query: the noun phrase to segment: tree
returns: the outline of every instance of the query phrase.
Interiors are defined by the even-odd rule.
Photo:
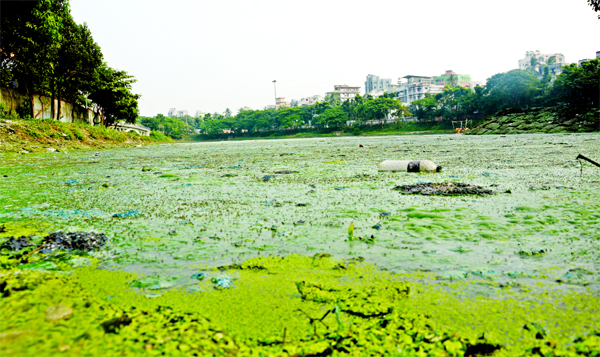
[[[134,78],[123,71],[117,71],[104,64],[100,48],[94,41],[86,24],[78,25],[72,18],[68,0],[35,0],[31,1],[1,1],[2,16],[1,20],[2,38],[0,53],[1,85],[6,86],[8,81],[17,81],[19,88],[30,96],[30,112],[25,115],[35,117],[33,101],[35,93],[58,99],[58,112],[54,107],[55,100],[51,100],[51,112],[53,118],[56,112],[60,113],[61,98],[65,98],[76,105],[87,106],[93,105],[102,118],[102,122],[109,126],[121,118],[133,123],[137,116],[139,95],[131,93],[131,84],[135,82]]]
[[[399,110],[406,110],[402,105],[398,99],[380,97],[380,98],[375,99],[367,101],[360,105],[357,109],[360,118],[366,120],[380,120],[383,128],[383,119],[387,117],[389,113],[395,112]]]
[[[349,99],[351,98],[347,99],[341,104],[340,109],[343,110],[346,115],[350,121],[355,121],[358,119],[358,115],[357,108],[363,103],[363,99],[358,93],[355,97],[355,98]]]
[[[326,126],[335,128],[342,127],[348,119],[347,115],[341,108],[337,107],[333,107],[327,109],[322,113],[318,116],[317,123],[319,126],[324,127]]]
[[[337,106],[341,104],[341,98],[340,93],[334,92],[331,92],[327,93],[324,99],[324,101],[328,103],[333,107],[333,106]]]
[[[572,64],[563,67],[563,71],[555,80],[550,95],[550,100],[555,104],[569,107],[569,111],[582,114],[600,105],[600,94],[599,87],[600,87],[598,75],[600,72],[600,59],[594,59],[582,62],[580,66]]]
[[[49,94],[49,84],[62,36],[61,32],[65,15],[69,13],[68,0],[40,0],[38,1],[2,1],[0,6],[2,14],[1,19],[2,39],[0,51],[0,61],[2,68],[2,85],[7,85],[3,81],[16,80],[19,84],[19,88],[25,91],[30,98],[31,106],[30,117],[35,117],[33,106],[34,94]]]
[[[450,75],[448,77],[448,83],[445,85],[449,85],[451,87],[457,86],[458,85],[458,81],[457,77],[454,73],[450,73]]]
[[[299,107],[292,107],[288,108],[282,108],[277,111],[277,123],[280,128],[284,128],[300,126],[303,122],[302,109]]]
[[[505,73],[497,73],[487,80],[486,88],[489,93],[487,98],[488,104],[488,108],[495,112],[506,108],[523,109],[535,104],[535,100],[540,92],[540,81],[531,72],[523,70],[516,69]]]
[[[437,99],[429,93],[425,93],[425,97],[414,101],[411,104],[416,107],[415,115],[420,119],[428,120],[432,120],[435,118],[439,105],[440,105]]]
[[[587,0],[588,4],[592,7],[593,11],[598,12],[600,12],[600,0]],[[600,15],[598,15],[599,20],[600,19]]]
[[[539,64],[539,60],[536,56],[532,56],[530,60],[530,70],[534,73],[538,72],[537,68]]]
[[[64,95],[67,100],[74,104],[82,106],[89,106],[88,94],[94,85],[96,72],[103,63],[103,57],[99,46],[94,42],[87,24],[79,25],[75,23],[69,13],[64,20],[62,40],[58,51],[56,64],[53,67],[51,93],[52,91],[52,98],[58,98],[58,116],[60,116],[61,100]]]
[[[205,117],[204,122],[203,131],[208,134],[211,135],[217,134],[222,132],[224,128],[221,121],[217,115],[215,118],[215,116],[208,114]]]
[[[103,63],[101,67],[97,70],[95,81],[90,93],[89,98],[95,103],[96,111],[101,117],[101,121],[106,127],[115,124],[119,120],[124,120],[130,123],[134,123],[138,115],[138,99],[142,96],[131,93],[132,84],[136,82],[133,76],[124,71],[120,71],[112,68]]]
[[[311,125],[316,114],[315,105],[306,105],[299,107],[301,108],[301,112],[302,120],[303,125]]]

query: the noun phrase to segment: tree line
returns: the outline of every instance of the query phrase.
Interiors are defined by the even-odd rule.
[[[83,108],[92,108],[99,118],[101,123],[108,126],[121,119],[134,124],[138,115],[138,101],[141,95],[132,93],[132,84],[137,81],[125,71],[112,68],[104,61],[100,46],[94,40],[87,24],[77,24],[72,17],[68,0],[39,0],[35,1],[2,1],[0,60],[1,82],[2,87],[16,88],[29,96],[31,102],[28,112],[20,113],[23,117],[34,116],[33,107],[34,93],[58,99],[58,109],[51,100],[51,112],[53,117],[60,114],[61,99]]]
[[[384,125],[384,118],[401,118],[408,115],[413,115],[421,120],[458,120],[468,118],[484,118],[506,110],[516,111],[542,107],[554,108],[566,120],[580,114],[585,114],[593,110],[598,110],[600,96],[598,78],[600,71],[600,61],[596,59],[576,64],[570,64],[562,67],[562,73],[553,79],[546,70],[542,75],[536,75],[534,71],[518,69],[496,74],[488,79],[485,86],[477,86],[473,90],[454,84],[446,85],[442,93],[434,94],[426,93],[424,98],[412,102],[408,108],[399,101],[395,93],[385,93],[377,99],[369,94],[341,101],[338,94],[332,93],[325,97],[324,101],[311,105],[260,110],[241,109],[234,116],[229,108],[223,113],[208,113],[198,118],[187,116],[180,118],[168,118],[161,114],[154,117],[140,117],[140,123],[154,130],[160,131],[173,138],[179,139],[197,130],[204,134],[213,135],[225,132],[237,134],[245,132],[253,133],[288,129],[305,128],[309,130],[319,130],[325,128],[343,129],[348,126],[360,126],[374,120]]]
[[[472,90],[458,86],[446,86],[443,92],[434,95],[427,93],[424,98],[411,102],[414,114],[421,119],[430,120],[435,118],[446,119],[458,119],[471,117],[477,115],[485,117],[506,110],[524,110],[536,107],[551,107],[562,113],[562,117],[566,119],[579,114],[584,114],[598,107],[600,98],[598,74],[600,70],[600,62],[597,58],[589,61],[583,61],[581,65],[571,64],[562,67],[562,72],[553,80],[547,70],[540,76],[536,76],[533,71],[516,69],[503,73],[496,74],[487,80],[486,85],[481,87],[476,87]]]
[[[342,128],[349,125],[363,125],[368,121],[374,120],[383,123],[385,118],[398,118],[411,113],[393,94],[385,94],[377,99],[370,95],[361,96],[357,94],[354,98],[341,101],[338,96],[333,95],[327,96],[323,102],[318,102],[314,104],[295,107],[283,107],[276,109],[253,110],[249,109],[241,109],[234,116],[229,108],[223,114],[215,113],[207,113],[203,117],[195,118],[188,116],[177,118],[168,118],[161,114],[154,117],[140,117],[139,122],[143,125],[177,139],[197,129],[204,134],[213,135],[225,132],[238,133],[247,132],[251,133],[289,129],[294,129],[302,127],[318,130],[325,128]]]

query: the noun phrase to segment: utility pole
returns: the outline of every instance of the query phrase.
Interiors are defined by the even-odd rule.
[[[274,87],[275,99],[275,107],[277,110],[277,103],[276,88],[276,80],[271,81],[274,83]]]

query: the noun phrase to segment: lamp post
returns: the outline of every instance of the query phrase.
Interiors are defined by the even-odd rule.
[[[277,105],[276,87],[276,80],[271,81],[274,83],[274,87],[275,101],[275,108],[277,108],[276,104]]]

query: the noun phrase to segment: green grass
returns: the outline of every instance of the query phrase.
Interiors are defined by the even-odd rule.
[[[19,152],[25,147],[29,152],[44,151],[44,147],[78,149],[101,147],[113,147],[173,141],[161,133],[152,132],[148,138],[132,132],[123,132],[102,126],[95,126],[84,123],[67,123],[46,119],[16,119],[4,120],[0,119],[4,126],[0,128],[5,143],[0,150],[4,152]]]

